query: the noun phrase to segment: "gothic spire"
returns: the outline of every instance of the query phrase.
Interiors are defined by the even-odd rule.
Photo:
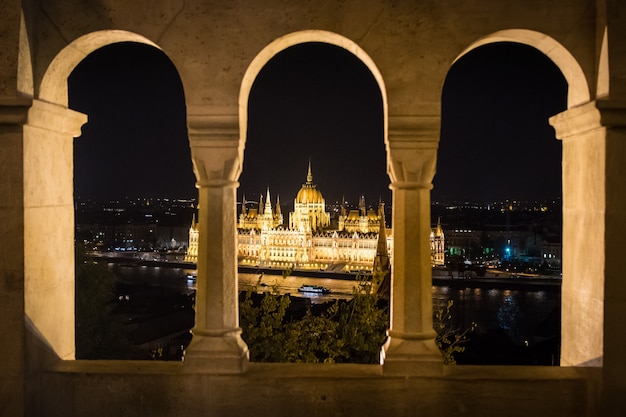
[[[441,225],[440,217],[438,217],[436,229],[436,233],[434,233],[438,236],[443,236],[443,231]]]
[[[381,298],[389,299],[390,289],[390,273],[391,267],[388,250],[386,236],[387,238],[384,210],[384,203],[381,201],[379,208],[379,220],[380,222],[377,249],[373,265],[373,272],[381,274],[382,281],[379,283],[378,294]]]
[[[279,196],[277,193],[277,197],[276,208],[275,213],[278,215],[282,214],[281,212]]]
[[[386,257],[388,263],[389,261],[388,256],[388,252],[386,234],[386,229],[384,209],[384,203],[381,201],[379,208],[379,236],[378,240],[376,257]]]
[[[312,175],[311,164],[310,157],[309,160],[308,167],[307,180],[307,184],[312,184],[313,179]]]
[[[270,193],[269,187],[269,185],[267,188],[267,193],[264,212],[269,214],[270,216],[272,212]]]
[[[360,214],[361,216],[365,216],[367,213],[365,199],[364,195],[361,195],[359,199],[359,206]]]

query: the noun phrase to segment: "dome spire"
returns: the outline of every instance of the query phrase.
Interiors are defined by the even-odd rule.
[[[313,180],[311,166],[311,161],[309,157],[308,169],[307,178],[307,184],[311,184]]]

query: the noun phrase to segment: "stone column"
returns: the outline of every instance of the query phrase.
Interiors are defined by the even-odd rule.
[[[388,136],[388,172],[390,176],[393,199],[392,205],[393,251],[391,286],[391,326],[388,332],[388,339],[381,354],[385,374],[419,375],[440,374],[443,370],[443,358],[435,343],[436,333],[433,329],[432,316],[432,269],[430,257],[430,192],[435,171],[440,119],[436,117],[390,116]]]
[[[249,360],[249,350],[240,335],[238,307],[236,212],[236,190],[241,169],[243,149],[239,147],[238,116],[221,116],[192,113],[188,115],[189,134],[193,163],[199,191],[197,284],[196,299],[196,320],[191,344],[185,354],[185,367],[193,371],[223,374],[244,373]]]
[[[73,137],[78,136],[86,117],[65,107],[27,98],[0,98],[0,223],[0,237],[6,245],[0,253],[0,328],[5,336],[0,344],[0,356],[5,359],[5,367],[0,378],[0,403],[4,411],[10,415],[21,415],[32,411],[33,404],[24,401],[26,391],[32,393],[38,389],[38,378],[32,375],[53,360],[74,358],[74,233],[73,176]]]
[[[609,410],[619,410],[626,384],[623,376],[626,372],[626,337],[622,326],[626,319],[626,288],[623,239],[626,234],[626,101],[598,100],[563,112],[550,120],[563,144],[563,256],[561,365],[603,367],[603,405]]]
[[[23,125],[27,119],[27,113],[31,103],[31,99],[7,98],[2,97],[0,103],[0,239],[7,243],[0,253],[0,330],[3,335],[3,341],[0,345],[0,355],[3,359],[3,368],[0,374],[0,403],[7,415],[24,415],[25,340],[24,323],[25,307],[24,302],[24,248],[23,137]]]
[[[75,325],[74,240],[73,139],[81,134],[81,127],[87,120],[86,115],[59,105],[33,99],[24,130],[24,185],[24,243],[25,309],[30,338],[29,357],[33,366],[45,359],[45,355],[50,354],[62,359],[75,359],[75,344],[74,331]]]

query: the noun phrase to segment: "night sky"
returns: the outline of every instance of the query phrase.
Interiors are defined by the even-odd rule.
[[[260,73],[250,94],[248,135],[239,195],[253,201],[270,186],[273,202],[279,193],[282,204],[290,204],[306,177],[307,163],[311,159],[314,181],[329,203],[344,197],[354,203],[362,193],[372,205],[380,198],[390,202],[389,181],[385,171],[381,96],[374,79],[363,64],[343,49],[326,44],[304,44],[285,50],[272,59]],[[451,69],[443,90],[442,133],[432,199],[483,202],[499,199],[551,199],[560,196],[561,143],[555,139],[546,118],[566,108],[566,83],[557,68],[544,56],[532,48],[514,44],[497,44],[482,47],[459,60]],[[137,44],[117,44],[100,49],[89,56],[75,69],[69,80],[70,107],[90,115],[81,137],[75,139],[75,195],[82,198],[105,199],[128,197],[159,197],[182,198],[196,197],[185,124],[184,94],[175,68],[163,53],[153,48]]]
[[[376,204],[380,198],[390,202],[389,180],[386,173],[383,131],[382,100],[376,81],[363,63],[341,48],[324,44],[311,43],[289,48],[277,55],[261,71],[253,86],[249,102],[249,127],[244,159],[244,168],[240,181],[240,195],[245,194],[248,199],[270,187],[273,200],[276,193],[280,193],[281,202],[290,202],[306,180],[308,161],[311,160],[313,179],[328,203],[341,200],[342,195],[349,201],[356,203],[362,193],[368,202]]]
[[[69,106],[88,115],[89,120],[82,128],[82,135],[74,140],[75,182],[75,196],[80,198],[105,199],[160,197],[187,198],[197,196],[186,129],[184,96],[179,76],[171,61],[160,51],[154,48],[134,43],[123,43],[104,47],[91,54],[78,65],[68,80]]]
[[[531,47],[512,43],[501,43],[481,47],[464,56],[452,66],[445,83],[442,96],[442,124],[437,173],[434,180],[433,200],[485,202],[506,199],[531,201],[556,199],[561,196],[561,142],[555,139],[554,129],[548,124],[548,118],[565,110],[567,101],[567,83],[559,70],[547,57]]]

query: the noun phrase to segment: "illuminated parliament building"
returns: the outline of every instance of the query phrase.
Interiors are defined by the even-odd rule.
[[[238,235],[238,260],[240,266],[256,266],[261,267],[326,270],[335,272],[368,271],[372,269],[379,245],[379,230],[384,230],[387,254],[391,259],[393,251],[392,231],[384,226],[384,203],[379,203],[378,211],[367,209],[363,195],[359,201],[358,209],[347,210],[343,202],[336,228],[331,228],[331,216],[326,210],[325,199],[314,183],[310,163],[309,163],[306,181],[298,192],[294,200],[294,210],[289,215],[288,224],[285,224],[278,197],[275,205],[272,204],[269,187],[264,200],[262,195],[257,208],[248,208],[244,197],[237,227]],[[444,235],[439,223],[432,231],[430,236],[431,252],[432,265],[444,265]],[[195,262],[197,258],[198,226],[194,218],[190,229],[188,252],[185,261]]]

